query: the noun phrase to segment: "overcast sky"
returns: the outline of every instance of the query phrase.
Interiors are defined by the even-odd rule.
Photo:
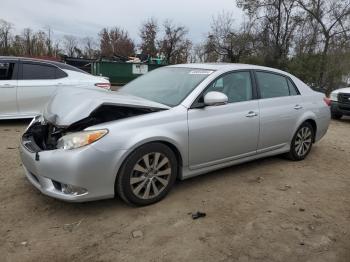
[[[237,8],[234,0],[214,0],[208,1],[192,0],[79,0],[1,0],[0,18],[12,23],[15,27],[17,33],[26,27],[30,27],[36,30],[50,26],[56,37],[61,35],[70,34],[82,37],[88,36],[97,37],[97,33],[104,27],[120,26],[128,31],[133,39],[138,42],[138,31],[141,23],[150,17],[154,17],[160,22],[168,18],[179,24],[183,24],[189,28],[189,37],[196,43],[200,41],[208,31],[213,16],[223,11],[232,12],[235,16],[237,27],[242,20],[242,14],[241,10]]]

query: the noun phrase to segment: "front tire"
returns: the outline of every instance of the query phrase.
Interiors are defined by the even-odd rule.
[[[290,152],[287,154],[288,158],[294,161],[299,161],[305,159],[311,150],[313,142],[314,142],[315,132],[313,127],[310,123],[306,122],[299,127],[294,136],[292,140],[290,148]]]
[[[159,201],[165,197],[171,189],[176,179],[178,167],[177,159],[173,151],[167,146],[161,143],[149,143],[135,150],[126,160],[123,164],[117,178],[116,185],[116,190],[118,194],[123,200],[129,204],[140,206],[150,205]]]

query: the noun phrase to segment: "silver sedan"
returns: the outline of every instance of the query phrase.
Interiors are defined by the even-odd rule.
[[[26,175],[30,182],[44,194],[67,201],[78,202],[109,198],[117,195],[125,201],[134,205],[146,205],[154,203],[165,197],[172,187],[177,178],[184,179],[240,163],[273,155],[284,154],[289,158],[296,161],[303,160],[309,153],[313,144],[324,136],[328,128],[330,120],[329,101],[321,94],[313,91],[303,82],[291,74],[275,69],[250,65],[234,64],[189,64],[165,67],[151,72],[135,80],[114,93],[96,90],[72,90],[59,93],[52,99],[41,116],[34,119],[23,136],[21,146],[21,156]]]

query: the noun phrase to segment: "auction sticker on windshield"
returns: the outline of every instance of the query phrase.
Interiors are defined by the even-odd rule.
[[[192,75],[209,75],[213,73],[215,71],[203,70],[192,70],[194,71],[190,71],[189,74]]]

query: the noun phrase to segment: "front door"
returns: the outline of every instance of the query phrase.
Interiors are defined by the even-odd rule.
[[[189,109],[188,114],[189,140],[189,161],[191,170],[207,166],[218,164],[239,158],[255,154],[257,149],[259,130],[259,107],[258,100],[254,99],[250,72],[244,71],[240,71],[226,74],[214,81],[206,90],[202,96],[211,91],[218,91],[226,94],[228,98],[228,103],[224,105],[214,106],[207,106],[203,108],[195,108]]]

